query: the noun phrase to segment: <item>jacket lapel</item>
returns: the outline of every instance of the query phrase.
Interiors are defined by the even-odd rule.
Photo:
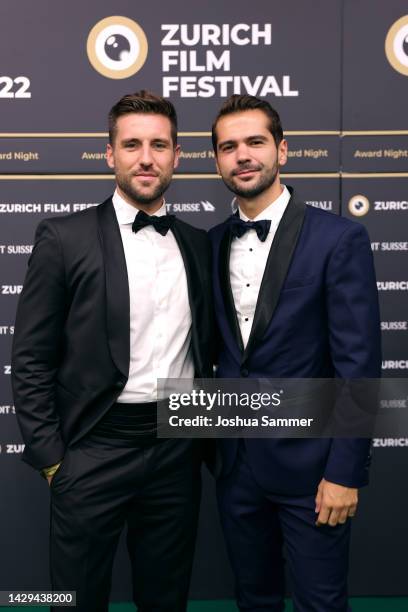
[[[306,205],[295,198],[293,193],[279,225],[270,250],[266,264],[257,301],[251,333],[242,358],[244,362],[256,344],[260,342],[272,318],[277,305],[282,287],[285,280],[300,233],[302,226],[306,209]]]
[[[129,289],[126,263],[120,231],[111,197],[97,208],[101,241],[104,260],[106,284],[106,322],[110,349],[112,358],[118,369],[127,377],[129,373],[130,349],[130,310]]]
[[[192,344],[196,376],[201,376],[204,371],[204,357],[200,349],[202,342],[200,339],[198,330],[202,328],[200,320],[203,310],[203,290],[201,285],[200,262],[199,255],[195,244],[189,233],[188,227],[176,218],[173,226],[171,230],[174,236],[180,251],[183,261],[186,274],[188,292],[188,296],[192,321]]]
[[[219,279],[227,320],[230,325],[233,336],[235,339],[241,352],[243,352],[243,342],[238,320],[232,291],[231,287],[229,266],[230,262],[230,256],[232,236],[229,230],[229,226],[227,224],[220,244],[219,259]]]
[[[187,278],[188,292],[188,296],[193,323],[194,325],[198,301],[201,299],[201,294],[199,282],[199,275],[196,267],[196,253],[185,231],[177,218],[171,230],[175,238],[181,253]]]

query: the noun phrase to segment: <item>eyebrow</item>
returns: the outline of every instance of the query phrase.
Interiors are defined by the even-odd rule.
[[[255,139],[260,139],[266,141],[267,139],[266,135],[260,134],[254,134],[245,138],[244,140],[247,141]],[[222,141],[218,143],[218,147],[221,148],[222,146],[234,144],[237,142],[237,139],[232,139],[228,140]]]
[[[119,144],[124,145],[136,143],[140,143],[142,139],[134,137],[133,138],[129,138],[121,140]],[[151,143],[157,143],[170,144],[171,142],[169,139],[156,137],[151,140]]]

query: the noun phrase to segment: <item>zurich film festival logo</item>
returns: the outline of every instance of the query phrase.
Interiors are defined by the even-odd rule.
[[[397,20],[390,28],[387,34],[385,44],[385,50],[388,61],[395,70],[404,75],[408,76],[408,15],[406,15]]]
[[[121,16],[111,16],[101,20],[91,29],[87,41],[87,53],[89,61],[95,70],[107,78],[116,79],[128,78],[138,72],[144,64],[148,54],[148,44],[146,36],[139,24],[129,18]]]
[[[348,206],[349,212],[353,215],[359,217],[363,216],[367,214],[370,208],[370,203],[367,197],[363,195],[357,195],[352,197],[349,201]]]

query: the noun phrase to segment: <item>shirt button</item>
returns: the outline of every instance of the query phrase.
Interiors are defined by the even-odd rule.
[[[253,250],[253,248],[249,248],[249,251],[252,252]]]
[[[247,282],[246,287],[250,287],[250,284],[248,283]]]
[[[247,317],[246,316],[244,320],[247,321],[250,319]]]

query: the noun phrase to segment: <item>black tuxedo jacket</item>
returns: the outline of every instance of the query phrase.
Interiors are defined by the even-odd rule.
[[[23,456],[25,461],[38,469],[54,464],[63,457],[66,446],[75,443],[91,429],[116,400],[127,382],[129,367],[129,291],[126,264],[120,232],[112,202],[110,198],[101,205],[76,214],[42,221],[38,227],[35,242],[17,312],[12,359],[12,380],[16,412],[26,447]],[[212,377],[212,312],[210,266],[210,248],[206,233],[177,219],[173,231],[185,264],[192,317],[192,349],[196,377]]]

